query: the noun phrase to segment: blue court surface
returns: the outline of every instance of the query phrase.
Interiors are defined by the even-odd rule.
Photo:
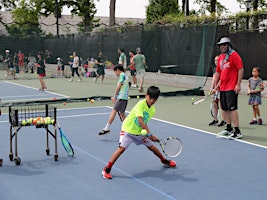
[[[66,98],[67,96],[62,95],[48,91],[39,91],[39,90],[35,88],[29,87],[11,82],[7,81],[1,81],[0,84],[0,95],[3,95],[0,97],[2,102],[9,101],[7,102],[16,101],[37,100],[57,98]]]
[[[21,128],[18,134],[18,153],[22,163],[17,166],[14,162],[9,160],[9,123],[7,114],[1,116],[0,127],[0,157],[4,157],[4,162],[0,170],[0,200],[19,200],[37,200],[66,199],[70,200],[77,199],[109,199],[121,199],[134,200],[138,199],[151,200],[179,199],[184,200],[219,200],[254,199],[261,200],[266,199],[267,195],[266,187],[267,183],[266,169],[267,170],[266,148],[240,141],[230,140],[223,138],[217,138],[213,134],[156,119],[150,120],[149,125],[154,134],[161,138],[172,136],[178,137],[183,141],[184,149],[180,156],[175,159],[177,167],[173,169],[164,167],[156,156],[144,147],[132,144],[116,162],[111,172],[113,176],[112,180],[103,179],[101,172],[113,152],[118,146],[119,133],[121,123],[117,116],[111,127],[111,133],[99,137],[98,133],[105,125],[111,111],[111,107],[97,107],[93,108],[86,108],[59,110],[57,114],[63,130],[73,145],[75,153],[74,157],[68,156],[58,139],[58,146],[59,158],[57,162],[53,160],[54,139],[50,140],[51,155],[47,156],[45,150],[45,129],[37,129],[33,126]]]

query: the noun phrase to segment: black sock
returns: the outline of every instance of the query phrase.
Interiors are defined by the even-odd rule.
[[[235,133],[238,133],[236,134],[240,133],[240,131],[239,127],[234,127],[235,131]]]
[[[231,124],[227,124],[227,126],[226,130],[228,131],[232,131],[233,130]]]

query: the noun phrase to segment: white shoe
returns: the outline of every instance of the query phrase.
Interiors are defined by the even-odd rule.
[[[81,77],[80,79],[77,80],[78,82],[82,81]]]
[[[69,79],[69,82],[72,82],[73,80],[73,78]]]
[[[95,78],[93,80],[95,84],[97,81],[97,79]]]
[[[131,87],[135,88],[139,87],[135,84]]]

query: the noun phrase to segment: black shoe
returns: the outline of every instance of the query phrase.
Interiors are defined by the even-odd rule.
[[[243,136],[240,131],[238,134],[236,131],[232,131],[234,132],[229,136],[229,139],[241,139]]]
[[[210,126],[214,125],[218,123],[218,120],[213,120],[210,124],[209,122],[209,126]]]
[[[110,130],[103,130],[105,129],[101,130],[101,132],[99,132],[99,135],[103,135],[106,134],[110,132]]]
[[[226,122],[222,120],[218,125],[218,127],[225,126],[226,124]]]

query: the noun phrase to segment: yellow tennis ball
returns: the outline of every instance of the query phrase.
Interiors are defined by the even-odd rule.
[[[87,101],[90,101],[89,97],[88,99],[87,97]]]
[[[139,97],[141,96],[137,96],[137,99],[141,98]]]
[[[194,99],[195,98],[192,98],[192,102]]]
[[[128,100],[129,99],[132,97],[128,96]]]
[[[24,120],[20,123],[24,126],[28,123],[26,122],[28,121]]]
[[[146,129],[142,129],[141,131],[141,135],[147,135],[147,130]]]
[[[93,103],[94,103],[94,99],[91,99],[90,102]]]

